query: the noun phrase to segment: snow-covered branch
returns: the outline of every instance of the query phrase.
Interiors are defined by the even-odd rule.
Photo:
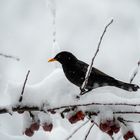
[[[80,95],[83,95],[87,93],[88,91],[85,90],[85,88],[88,82],[88,80],[90,76],[92,69],[94,61],[99,51],[102,40],[106,32],[108,27],[113,23],[113,18],[105,27],[105,28],[99,40],[99,41],[96,52],[95,53],[92,59],[90,66],[88,68],[87,72],[85,76],[85,79],[80,89],[81,90]]]
[[[0,108],[0,114],[9,113],[9,109],[14,112],[19,112],[32,111],[36,111],[49,112],[53,114],[57,113],[55,112],[59,112],[59,113],[63,110],[68,110],[64,112],[69,112],[76,108],[76,109],[81,107],[87,107],[87,110],[88,110],[88,106],[90,109],[91,107],[95,108],[96,111],[92,111],[86,111],[87,114],[90,113],[90,115],[97,115],[101,112],[100,111],[96,109],[99,108],[96,106],[103,107],[101,106],[106,106],[110,107],[109,106],[113,108],[116,108],[116,106],[127,107],[127,108],[122,111],[113,111],[113,114],[140,114],[140,111],[129,111],[130,109],[134,109],[132,108],[128,108],[129,106],[134,106],[132,107],[140,106],[139,104],[129,104],[123,103],[125,104],[121,103],[120,104],[118,103],[115,104],[111,103],[105,103],[107,104],[99,103],[91,103],[87,104],[79,104],[63,106],[51,108],[46,109],[47,105],[45,108],[42,104],[42,108],[41,106],[33,106],[35,105],[31,106],[25,105],[26,106],[22,105],[23,106],[18,105],[18,104],[12,107],[11,106],[3,107]],[[134,121],[129,121],[132,122]],[[139,123],[138,121],[137,123]]]

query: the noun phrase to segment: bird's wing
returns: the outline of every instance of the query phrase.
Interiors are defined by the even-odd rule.
[[[87,72],[87,69],[89,65],[88,64],[84,62],[79,60],[78,63],[79,61],[78,65],[79,69],[85,73]],[[107,77],[105,76],[110,77],[110,76],[105,73],[101,71],[96,68],[93,67],[92,70],[91,75],[95,75],[93,74],[103,76]]]
[[[95,68],[91,68],[93,69],[91,73],[92,74],[96,73],[95,74],[97,75],[110,77],[110,76],[103,72]]]

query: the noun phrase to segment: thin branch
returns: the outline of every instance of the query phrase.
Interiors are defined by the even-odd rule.
[[[80,95],[84,95],[85,94],[84,90],[85,92],[85,88],[88,82],[88,80],[90,76],[92,69],[93,64],[96,57],[99,51],[102,40],[105,34],[108,27],[113,23],[113,18],[105,27],[105,28],[101,36],[98,44],[97,49],[95,53],[93,58],[92,59],[90,66],[89,66],[86,74],[85,79],[80,89],[81,89],[81,91]]]
[[[22,102],[23,98],[23,96],[25,88],[28,78],[30,71],[29,69],[28,71],[24,82],[21,93],[19,100],[20,104]]]
[[[17,61],[20,61],[20,59],[14,56],[9,55],[1,53],[0,52],[0,56],[4,56],[2,57],[13,59]]]
[[[35,117],[34,114],[30,111],[29,110],[29,114],[33,121],[34,119],[35,121]]]
[[[69,134],[71,135],[64,140],[68,140],[73,137],[74,134],[76,133],[90,121],[91,120],[88,120],[85,122],[73,131],[72,134]]]
[[[93,103],[81,104],[69,105],[58,107],[53,108],[51,109],[51,108],[47,110],[55,110],[56,110],[68,108],[79,107],[90,106],[94,105],[92,106],[129,106],[133,107],[140,106],[140,104],[136,104],[122,103],[105,103],[91,102]]]
[[[10,109],[12,112],[17,112],[32,111],[43,111],[44,113],[44,108],[42,108],[39,106],[26,106],[28,105],[24,106],[18,106],[20,105],[16,106],[15,106]],[[136,114],[140,115],[140,111],[113,111],[113,114],[132,114],[130,115],[135,114]],[[7,107],[9,106],[5,107],[2,108],[1,106],[0,110],[0,114],[9,113],[9,107]],[[50,112],[51,113],[53,111],[57,110],[64,109],[64,105],[63,107],[57,108],[53,108],[45,110],[46,111]],[[90,112],[89,110],[91,116],[92,115],[97,116],[100,112],[101,111],[97,111],[93,112],[94,111]]]
[[[138,73],[138,69],[140,65],[140,60],[137,64],[137,69],[134,73],[130,80],[130,82],[131,84]]]
[[[86,135],[84,140],[88,140],[87,139],[90,133],[92,128],[93,128],[94,124],[94,122],[90,127]]]
[[[139,139],[135,136],[134,135],[135,140],[137,140]]]
[[[140,123],[140,121],[134,121],[125,119],[121,117],[118,117],[118,120],[123,120],[124,122],[131,123]]]

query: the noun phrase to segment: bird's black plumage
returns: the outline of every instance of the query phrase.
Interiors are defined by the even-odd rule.
[[[68,80],[79,87],[82,85],[85,79],[85,75],[87,71],[87,69],[89,65],[86,63],[77,59],[73,54],[69,52],[64,51],[59,53],[52,59],[58,61],[62,64],[63,70]],[[107,86],[113,86],[129,91],[136,91],[140,88],[139,87],[138,85],[126,83],[121,81],[117,80],[114,78],[108,75],[93,67],[87,84],[86,89],[91,90],[98,87]]]

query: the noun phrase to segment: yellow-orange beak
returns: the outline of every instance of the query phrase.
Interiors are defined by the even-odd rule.
[[[53,59],[49,59],[48,62],[52,62],[57,61],[56,59],[52,58]]]

